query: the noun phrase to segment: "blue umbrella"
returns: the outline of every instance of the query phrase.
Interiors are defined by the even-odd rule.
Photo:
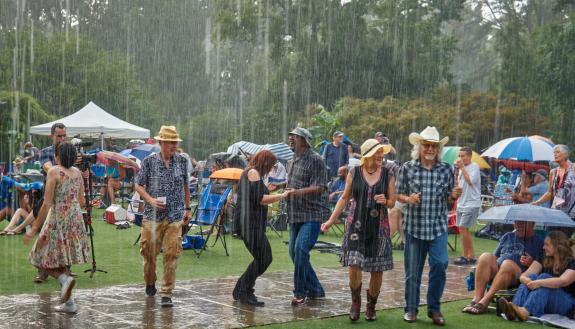
[[[148,144],[143,144],[136,147],[131,150],[130,154],[140,160],[142,160],[149,155],[153,153],[156,153],[160,152],[160,147],[156,145]]]
[[[554,145],[549,142],[537,137],[518,137],[508,138],[500,141],[490,147],[480,155],[483,156],[499,159],[506,159],[522,161],[553,161],[553,149]]]
[[[575,223],[564,211],[528,204],[515,204],[513,205],[492,207],[480,215],[477,219],[497,223],[510,224],[519,221],[535,222],[537,224],[545,226],[568,227],[575,227]]]

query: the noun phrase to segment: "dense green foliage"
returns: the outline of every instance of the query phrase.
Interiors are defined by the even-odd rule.
[[[30,94],[48,114],[58,117],[72,113],[91,100],[118,117],[156,131],[161,124],[175,124],[182,133],[185,148],[198,158],[224,149],[237,139],[263,143],[285,140],[287,132],[298,123],[323,127],[312,118],[323,110],[338,119],[341,126],[315,130],[318,135],[327,136],[330,128],[342,128],[358,143],[376,130],[385,130],[398,142],[405,142],[407,134],[428,124],[437,124],[458,143],[469,143],[480,149],[502,138],[520,134],[538,134],[550,136],[557,142],[572,144],[575,98],[573,93],[575,36],[572,0],[320,0],[316,1],[286,0],[145,1],[57,0],[28,1],[10,0],[0,2],[0,90]],[[391,117],[373,118],[367,126],[363,124],[364,117],[339,113],[353,99],[353,103],[387,103],[391,98],[400,110]],[[19,102],[12,102],[10,111],[26,111]],[[469,107],[484,106],[485,111],[466,113]],[[20,121],[18,136],[25,136],[27,128]]]

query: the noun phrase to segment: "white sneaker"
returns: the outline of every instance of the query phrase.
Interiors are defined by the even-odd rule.
[[[70,276],[68,276],[65,282],[62,286],[61,291],[61,297],[60,302],[62,303],[66,303],[70,298],[73,289],[75,285],[75,278]]]
[[[70,306],[68,303],[64,303],[60,305],[54,307],[54,311],[57,312],[59,312],[73,314],[77,313],[77,307],[75,303],[72,303]]]

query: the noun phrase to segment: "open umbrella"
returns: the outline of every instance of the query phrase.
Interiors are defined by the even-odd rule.
[[[97,159],[102,163],[108,166],[111,165],[110,161],[115,161],[126,168],[130,168],[134,169],[134,173],[139,171],[139,167],[136,162],[121,154],[109,151],[101,151],[97,153]]]
[[[239,180],[243,171],[243,169],[235,168],[227,168],[219,170],[213,172],[210,176],[210,178],[215,179],[216,179]]]
[[[458,157],[459,152],[462,147],[456,146],[447,146],[443,148],[442,160],[452,165],[453,165]],[[480,169],[490,169],[490,166],[477,152],[473,151],[472,153],[472,157],[471,161],[479,165]]]
[[[483,152],[481,155],[498,159],[506,159],[522,161],[528,161],[532,162],[539,161],[553,161],[553,149],[554,145],[543,139],[535,137],[514,137],[502,140],[493,145]]]
[[[566,227],[575,227],[575,223],[564,211],[528,204],[515,204],[513,205],[492,207],[480,215],[477,219],[486,221],[507,224],[517,221],[523,221],[534,222],[537,224],[545,226]]]
[[[133,156],[141,160],[142,160],[149,155],[153,153],[157,153],[160,152],[160,147],[156,145],[148,144],[142,144],[132,149],[130,153]]]

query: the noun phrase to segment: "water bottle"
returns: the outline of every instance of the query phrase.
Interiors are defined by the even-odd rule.
[[[475,272],[475,268],[476,267],[472,268],[470,272],[466,277],[467,290],[469,291],[473,291],[474,289]]]

